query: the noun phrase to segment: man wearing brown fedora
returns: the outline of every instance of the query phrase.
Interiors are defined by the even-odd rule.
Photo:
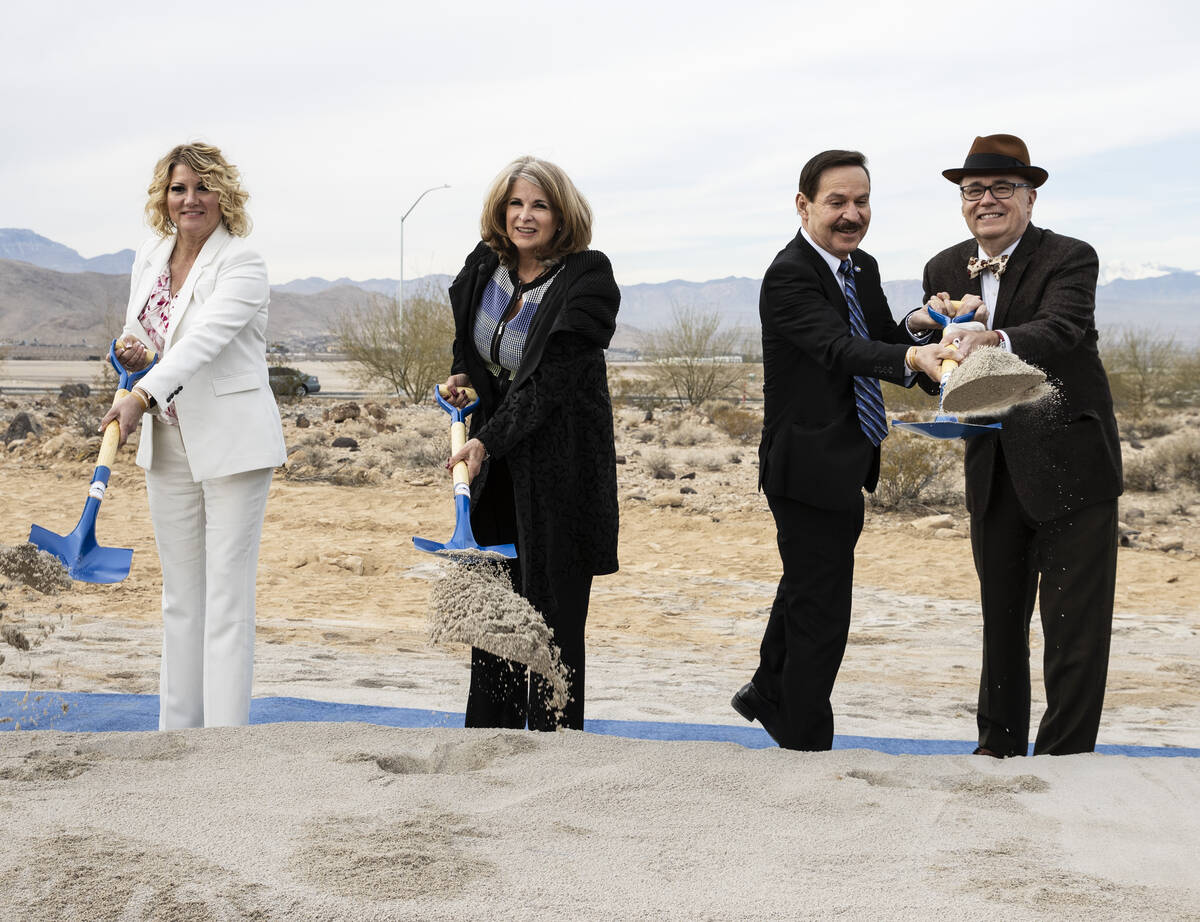
[[[924,296],[932,307],[953,314],[949,299],[962,299],[962,310],[986,307],[986,331],[956,333],[965,362],[974,349],[989,346],[1005,349],[1046,372],[1056,397],[1004,414],[1001,430],[967,440],[965,457],[966,495],[974,559],[981,586],[983,654],[978,703],[979,754],[1001,757],[1027,754],[1030,717],[1029,627],[1035,601],[1041,605],[1047,706],[1034,741],[1033,754],[1065,754],[1094,751],[1105,691],[1115,585],[1118,497],[1122,491],[1120,448],[1109,385],[1098,354],[1094,312],[1099,259],[1090,244],[1034,226],[1030,221],[1038,190],[1048,178],[1047,170],[1032,165],[1025,142],[1010,134],[976,137],[961,169],[946,169],[942,175],[959,186],[962,213],[972,237],[935,255],[924,268]]]

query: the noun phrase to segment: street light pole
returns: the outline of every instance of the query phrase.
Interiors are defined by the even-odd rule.
[[[403,215],[400,220],[400,268],[399,301],[399,312],[402,317],[403,314],[403,292],[404,270],[403,258],[404,254],[404,222],[422,199],[430,192],[450,188],[449,184],[442,184],[444,185],[429,188],[420,194],[410,207]]]

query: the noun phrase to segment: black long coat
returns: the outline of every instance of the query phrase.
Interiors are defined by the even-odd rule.
[[[557,576],[572,574],[600,575],[617,571],[618,508],[612,410],[603,351],[614,334],[620,294],[607,256],[591,250],[569,255],[538,308],[527,335],[521,366],[503,395],[474,347],[473,326],[483,290],[499,264],[498,255],[481,241],[448,290],[456,324],[453,373],[467,373],[481,400],[470,418],[470,435],[481,440],[492,459],[505,459],[512,479],[521,584],[518,589],[552,624],[557,607],[554,589]],[[472,483],[473,507],[487,489],[489,460]]]
[[[1008,334],[1015,354],[1044,370],[1059,392],[1055,401],[1016,408],[1004,416],[1001,432],[968,439],[965,462],[967,507],[972,511],[985,509],[992,483],[997,445],[1002,447],[1015,492],[1026,512],[1037,521],[1050,521],[1089,504],[1118,497],[1123,489],[1119,439],[1108,381],[1098,353],[1098,335],[1094,318],[1098,260],[1095,250],[1086,242],[1029,225],[1005,267],[992,325]],[[956,299],[967,293],[981,295],[981,278],[970,279],[966,262],[979,251],[976,240],[966,240],[937,254],[925,267],[923,285],[926,299],[943,290]]]

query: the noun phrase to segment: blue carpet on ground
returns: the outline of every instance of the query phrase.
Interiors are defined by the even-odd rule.
[[[76,693],[45,691],[4,691],[0,693],[0,730],[55,730],[73,732],[124,731],[146,731],[157,729],[158,695]],[[285,697],[254,698],[251,703],[251,723],[306,722],[360,722],[393,727],[418,728],[435,727],[462,728],[465,719],[462,713],[418,709],[349,704]],[[629,738],[665,741],[722,741],[758,749],[775,746],[767,734],[760,727],[666,722],[591,719],[585,721],[586,732]],[[868,749],[893,754],[928,755],[969,754],[975,743],[965,741],[886,738],[838,735],[834,740],[833,749]],[[1096,751],[1104,754],[1143,757],[1200,757],[1200,748],[1105,745],[1101,744]]]

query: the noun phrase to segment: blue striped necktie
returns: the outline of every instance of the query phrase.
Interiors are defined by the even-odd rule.
[[[887,435],[887,425],[880,385],[878,379],[872,377],[854,376],[854,388],[858,415],[861,428],[874,445],[878,447]],[[846,300],[848,305],[851,330],[854,335],[869,338],[862,309],[857,297],[853,265],[848,258],[840,263],[839,269],[844,278]]]

